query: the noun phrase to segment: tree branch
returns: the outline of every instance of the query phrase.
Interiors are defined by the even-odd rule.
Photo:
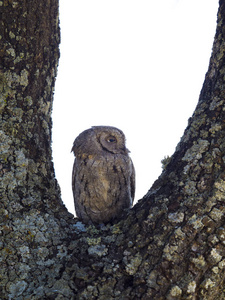
[[[225,1],[221,0],[218,15],[218,24],[209,67],[196,109],[173,156],[161,175],[144,198],[129,211],[125,213],[123,220],[116,224],[97,227],[84,225],[68,213],[61,202],[59,189],[55,180],[50,148],[51,136],[51,106],[58,54],[59,33],[58,24],[58,5],[56,1],[24,1],[20,3],[8,1],[1,2],[1,47],[1,86],[0,109],[1,116],[0,141],[0,191],[1,195],[0,210],[0,279],[0,299],[162,299],[223,299],[225,242],[224,214],[225,210],[225,121],[224,103],[225,47]]]

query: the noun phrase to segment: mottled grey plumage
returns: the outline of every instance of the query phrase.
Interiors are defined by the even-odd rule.
[[[125,145],[125,137],[122,131],[114,127],[106,126],[95,126],[81,133],[75,140],[72,149],[76,158],[74,164],[72,178],[72,185],[76,214],[85,223],[106,223],[118,217],[125,208],[130,208],[133,202],[135,190],[135,173],[132,161],[128,155],[129,151]]]

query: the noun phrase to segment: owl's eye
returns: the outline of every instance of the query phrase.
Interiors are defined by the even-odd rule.
[[[117,141],[115,137],[111,136],[110,136],[105,140],[109,143],[115,143]]]

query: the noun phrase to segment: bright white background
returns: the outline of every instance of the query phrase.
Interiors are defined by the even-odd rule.
[[[74,139],[82,131],[94,125],[109,125],[117,127],[123,130],[127,138],[127,145],[134,163],[136,171],[136,201],[146,194],[148,190],[161,172],[161,160],[168,155],[172,155],[195,108],[208,66],[215,32],[218,1],[214,0],[60,0],[61,54],[56,85],[53,112],[53,154],[56,176],[61,188],[62,198],[69,211],[74,213],[73,197],[71,187],[71,175],[74,158],[71,150]]]

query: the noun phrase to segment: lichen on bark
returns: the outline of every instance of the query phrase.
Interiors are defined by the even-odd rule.
[[[14,1],[5,0],[0,2],[0,152],[0,299],[7,299],[135,299],[224,299],[225,237],[224,215],[225,209],[225,141],[224,107],[225,37],[225,0],[219,0],[218,24],[209,67],[196,109],[175,152],[166,165],[161,175],[143,199],[138,202],[130,211],[124,213],[122,220],[115,224],[108,224],[98,227],[84,225],[68,213],[61,200],[59,187],[55,178],[51,150],[51,114],[54,85],[59,54],[58,48],[59,38],[58,4],[56,0]]]

